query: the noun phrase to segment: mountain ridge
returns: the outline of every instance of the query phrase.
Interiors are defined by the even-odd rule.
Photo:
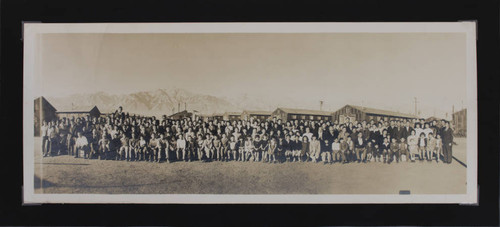
[[[97,106],[101,112],[106,113],[115,111],[119,106],[123,107],[124,111],[134,114],[159,116],[162,115],[170,115],[174,113],[185,109],[189,111],[196,111],[203,114],[223,113],[227,111],[243,111],[242,105],[235,105],[230,101],[224,98],[204,94],[200,94],[178,88],[172,88],[168,89],[164,88],[148,91],[142,91],[125,94],[111,94],[104,92],[100,92],[85,94],[75,94],[64,97],[47,97],[57,110],[68,110],[85,108],[91,106]]]

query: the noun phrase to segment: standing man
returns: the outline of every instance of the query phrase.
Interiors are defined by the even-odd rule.
[[[58,133],[56,127],[55,127],[53,122],[51,122],[47,131],[47,133],[49,137],[48,141],[49,145],[45,155],[43,156],[53,156],[55,152],[58,148],[58,146],[57,146],[59,142],[58,139]]]
[[[354,142],[355,151],[357,160],[358,163],[363,162],[365,162],[366,151],[365,149],[366,145],[366,141],[364,138],[362,133],[360,132],[359,132],[355,141]]]
[[[42,152],[43,156],[46,156],[48,153],[48,147],[49,142],[48,137],[48,132],[49,126],[48,126],[46,121],[43,121],[41,128],[42,146]]]
[[[443,150],[444,162],[448,164],[451,164],[452,160],[452,153],[453,135],[453,131],[450,127],[450,123],[449,122],[445,122],[445,126],[443,130],[442,128],[441,138],[442,136]]]

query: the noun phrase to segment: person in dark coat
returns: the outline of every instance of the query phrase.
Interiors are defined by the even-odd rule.
[[[404,138],[406,141],[408,138],[409,135],[410,137],[412,129],[414,128],[410,127],[410,123],[407,121],[405,124],[405,126],[401,128],[401,138]]]
[[[452,160],[452,155],[453,135],[453,131],[450,127],[450,126],[449,122],[446,122],[445,125],[444,129],[442,129],[441,135],[443,146],[443,150],[444,162],[448,164],[451,164]]]
[[[366,148],[366,141],[364,138],[362,133],[360,131],[357,135],[357,138],[355,138],[354,143],[356,157],[358,164],[359,162],[363,162],[365,161],[366,153],[365,146]]]
[[[329,144],[330,146],[332,142],[333,143],[335,135],[334,129],[331,125],[327,130],[323,132],[323,138],[322,136],[321,140],[328,140],[330,144]]]
[[[397,127],[395,128],[393,134],[394,132],[394,136],[391,138],[395,138],[397,141],[401,141],[400,140],[403,136],[403,127],[401,126],[401,122],[398,121],[397,123]]]

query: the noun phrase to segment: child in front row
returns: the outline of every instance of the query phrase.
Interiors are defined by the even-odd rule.
[[[422,161],[424,160],[424,156],[427,145],[427,140],[424,133],[420,133],[418,140],[418,152],[420,157],[420,161]]]
[[[229,148],[228,157],[232,156],[232,160],[237,160],[237,142],[234,136],[232,136],[230,137]]]
[[[383,158],[382,155],[382,153],[380,149],[379,144],[375,143],[374,145],[373,154],[374,158],[375,156],[375,162],[381,162]]]
[[[245,142],[242,136],[240,136],[237,143],[238,153],[238,158],[237,160],[241,162],[244,161],[245,157]]]
[[[375,149],[371,141],[370,140],[367,144],[366,149],[366,160],[367,162],[371,162],[371,161],[374,156],[375,151],[374,153],[374,151]]]
[[[340,153],[342,157],[342,162],[343,164],[348,163],[347,157],[348,155],[349,150],[349,146],[347,142],[347,141],[344,140],[344,138],[340,138]]]
[[[385,137],[381,146],[381,149],[380,147],[383,157],[384,160],[383,161],[384,163],[388,163],[389,156],[390,144],[387,137]]]
[[[399,164],[399,144],[396,139],[397,138],[392,138],[392,141],[390,145],[390,159],[389,164],[394,161],[394,158]]]
[[[341,159],[340,144],[338,138],[335,138],[333,143],[332,144],[332,156],[333,162],[339,162]]]
[[[399,140],[401,141],[399,144],[399,151],[401,159],[401,161],[409,161],[410,158],[408,156],[408,145],[403,137]]]
[[[432,160],[435,149],[436,149],[437,141],[432,132],[429,132],[428,136],[427,137],[427,145],[426,149],[427,157],[427,161],[431,162]]]

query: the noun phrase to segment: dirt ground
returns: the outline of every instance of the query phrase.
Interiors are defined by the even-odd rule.
[[[244,162],[219,162],[205,163],[197,162],[155,163],[95,160],[88,160],[64,155],[62,156],[42,158],[41,151],[40,138],[35,138],[35,193],[82,193],[105,194],[397,194],[402,190],[408,190],[413,194],[466,194],[466,167],[455,160],[450,165],[436,162],[396,163],[391,164],[375,163],[360,163],[324,165],[320,163],[293,163],[275,164]],[[453,148],[453,156],[465,164],[466,150],[465,138],[455,138],[456,144]]]

